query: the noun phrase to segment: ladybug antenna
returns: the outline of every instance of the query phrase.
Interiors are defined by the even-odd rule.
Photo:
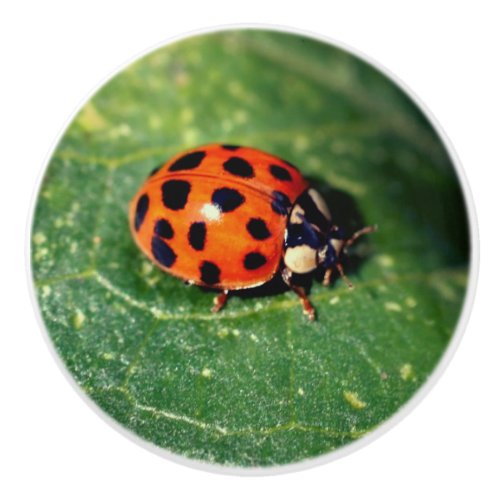
[[[367,226],[355,232],[349,239],[344,242],[342,249],[344,251],[348,248],[360,237],[366,234],[368,234],[374,232],[378,229],[378,227],[375,223],[375,225]]]

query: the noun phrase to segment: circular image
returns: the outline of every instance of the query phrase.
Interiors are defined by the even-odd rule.
[[[446,351],[459,320],[468,283],[470,259],[469,227],[464,194],[448,150],[424,113],[399,86],[373,66],[342,49],[306,36],[260,28],[206,33],[181,40],[151,52],[114,76],[81,108],[55,148],[42,181],[34,211],[31,236],[31,270],[40,313],[54,349],[81,390],[128,434],[170,457],[193,459],[190,463],[246,469],[308,462],[370,435],[405,405],[428,380]]]

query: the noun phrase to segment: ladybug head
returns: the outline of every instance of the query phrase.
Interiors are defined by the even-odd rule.
[[[326,269],[324,281],[325,285],[329,282],[333,268],[336,268],[339,273],[349,287],[353,287],[351,283],[347,278],[344,272],[341,260],[349,247],[362,235],[375,231],[378,227],[375,225],[365,227],[355,232],[350,238],[346,238],[343,229],[333,224],[325,236],[325,244],[318,250],[318,263]]]
[[[340,227],[333,225],[327,233],[322,235],[322,238],[324,243],[318,252],[318,264],[327,269],[335,266],[340,260],[341,255],[344,250],[346,241],[344,236],[344,232]]]
[[[315,190],[309,189],[299,197],[291,211],[285,234],[284,249],[284,263],[287,269],[293,273],[300,274],[308,273],[319,267],[325,268],[325,283],[329,282],[333,270],[335,267],[342,277],[349,283],[343,272],[342,262],[342,256],[353,243],[357,239],[362,235],[376,230],[375,226],[366,227],[356,232],[349,239],[345,236],[344,231],[337,226],[331,224],[331,215],[325,202]]]

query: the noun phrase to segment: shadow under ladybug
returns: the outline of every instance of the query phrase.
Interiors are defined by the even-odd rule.
[[[353,287],[346,274],[354,274],[366,257],[354,252],[348,255],[348,250],[355,241],[362,236],[375,231],[376,225],[364,226],[363,218],[352,196],[340,190],[326,186],[321,180],[314,178],[307,178],[311,187],[299,197],[290,211],[283,247],[283,252],[279,270],[271,280],[257,287],[238,290],[223,290],[214,299],[213,312],[218,312],[223,308],[230,296],[237,296],[243,298],[251,298],[276,295],[291,290],[295,292],[301,301],[304,313],[310,321],[316,319],[316,312],[308,297],[313,281],[321,281],[326,287],[333,281],[334,275],[341,277],[349,287]],[[209,287],[202,290],[213,292]]]

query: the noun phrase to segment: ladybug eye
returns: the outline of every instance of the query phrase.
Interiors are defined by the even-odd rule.
[[[324,260],[322,264],[326,269],[331,268],[337,261],[337,253],[333,245],[329,244],[327,245],[326,246],[326,251],[324,255]]]
[[[345,232],[343,229],[336,226],[334,226],[330,229],[329,236],[330,239],[345,240]]]

